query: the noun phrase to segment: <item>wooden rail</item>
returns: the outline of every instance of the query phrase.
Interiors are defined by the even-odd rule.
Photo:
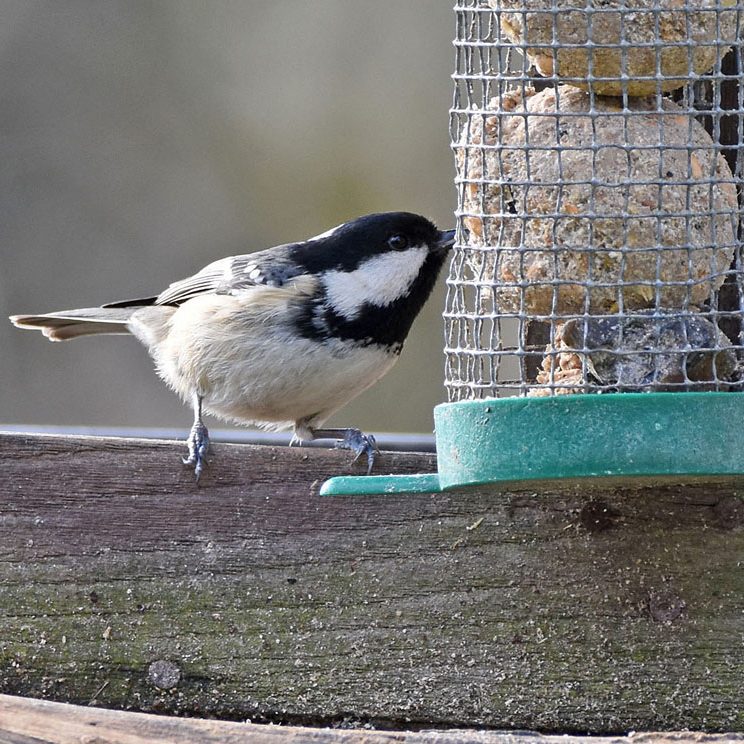
[[[0,435],[0,693],[119,709],[305,725],[374,725],[399,728],[469,726],[602,734],[652,729],[744,730],[744,509],[736,481],[641,487],[625,484],[533,485],[527,490],[481,488],[431,495],[330,498],[317,496],[323,478],[350,470],[347,452],[217,443],[200,486],[179,462],[183,444],[148,440],[11,434]],[[433,454],[383,453],[380,472],[429,472],[435,467]]]
[[[724,744],[744,741],[744,737],[696,732],[638,733],[620,737],[599,737],[543,735],[532,732],[498,732],[461,729],[417,732],[306,728],[159,716],[148,714],[116,711],[0,695],[0,741],[4,744],[153,744]]]

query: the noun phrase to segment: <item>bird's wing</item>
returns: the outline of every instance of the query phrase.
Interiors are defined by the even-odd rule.
[[[288,280],[301,274],[302,270],[293,265],[288,256],[288,247],[279,247],[251,254],[229,257],[211,263],[197,273],[190,277],[173,283],[156,298],[155,305],[179,305],[194,297],[205,294],[235,294],[255,286],[281,287]]]

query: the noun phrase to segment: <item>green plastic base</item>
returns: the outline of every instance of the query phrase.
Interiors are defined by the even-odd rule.
[[[563,479],[635,477],[699,477],[744,474],[744,393],[637,393],[559,396],[546,398],[508,398],[441,404],[434,410],[439,474],[394,476],[338,477],[327,480],[320,495],[422,493],[481,484]]]

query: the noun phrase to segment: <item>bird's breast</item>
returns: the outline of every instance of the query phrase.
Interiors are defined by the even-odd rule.
[[[298,337],[293,318],[300,303],[295,295],[286,292],[282,300],[268,294],[281,292],[284,288],[268,288],[252,298],[212,295],[189,300],[172,315],[167,338],[154,355],[161,375],[186,401],[196,392],[203,395],[205,410],[224,419],[243,423],[270,422],[290,422],[317,414],[329,415],[381,378],[397,360],[397,350],[373,344],[358,344],[331,338],[321,340]]]

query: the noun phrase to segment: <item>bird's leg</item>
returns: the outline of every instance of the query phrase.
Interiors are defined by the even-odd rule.
[[[367,458],[367,474],[371,473],[378,450],[374,436],[365,434],[356,428],[336,429],[318,429],[307,427],[303,432],[309,433],[311,439],[336,439],[336,448],[350,450],[355,454],[354,463],[364,454]]]
[[[194,418],[194,422],[187,440],[188,450],[188,457],[183,459],[184,465],[193,465],[196,479],[198,483],[201,474],[206,463],[206,456],[209,446],[209,437],[208,430],[202,421],[202,397],[195,393],[193,397]]]

